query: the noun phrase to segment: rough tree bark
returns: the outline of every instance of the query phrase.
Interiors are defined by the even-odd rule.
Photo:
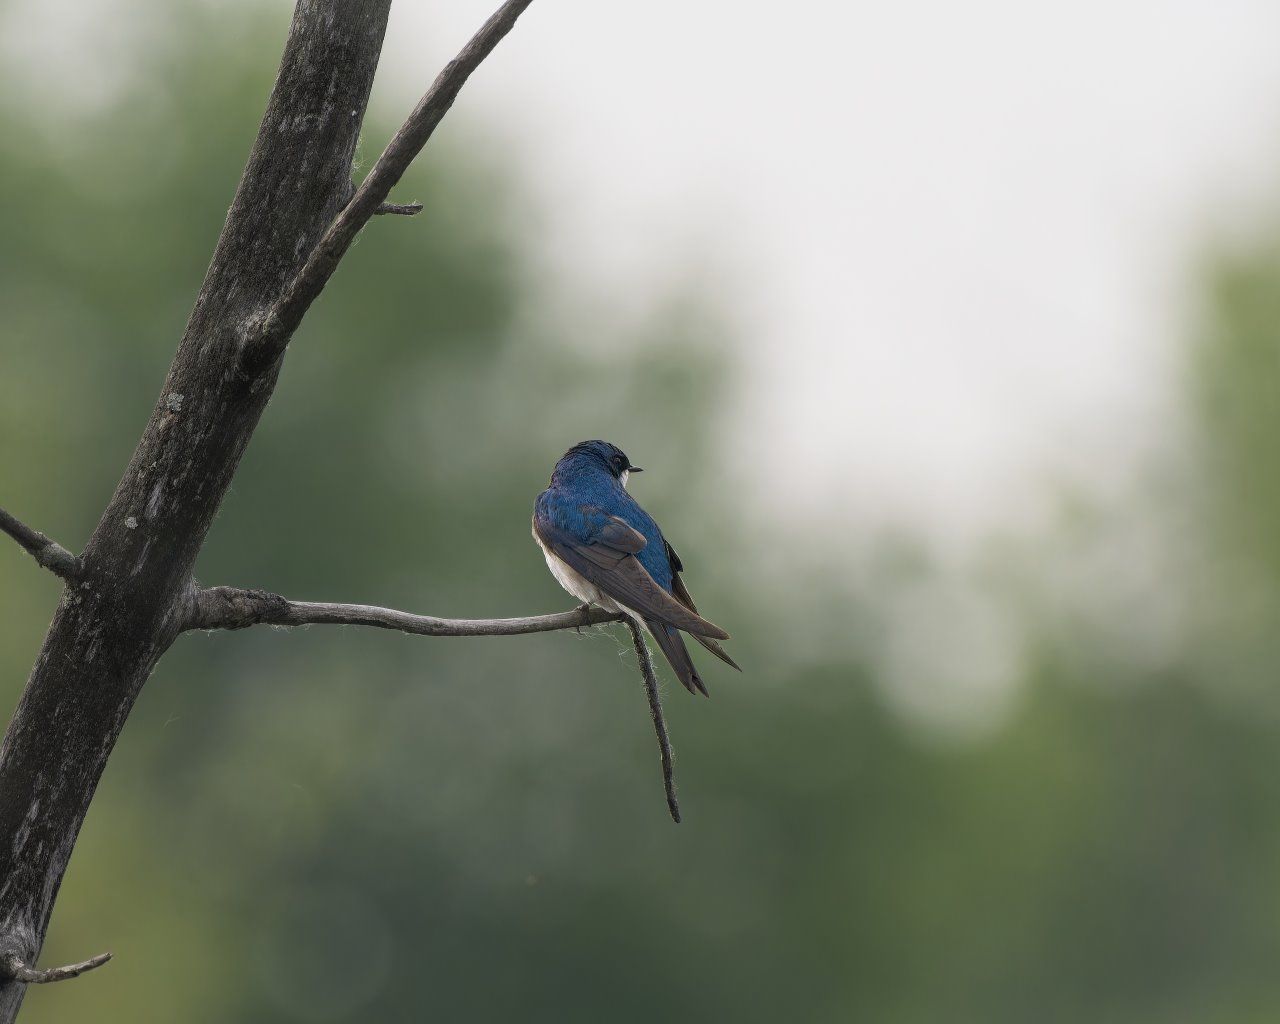
[[[246,328],[274,303],[348,196],[351,164],[382,43],[391,0],[300,0],[295,11],[278,78],[207,274],[158,402],[132,458],[81,557],[80,570],[67,585],[0,751],[0,947],[34,965],[63,873],[108,756],[146,678],[182,628],[194,562],[243,452],[271,395],[278,366],[252,378],[238,371]],[[0,984],[0,1022],[14,1020],[26,986],[11,978]]]
[[[66,968],[35,969],[59,885],[107,759],[144,682],[177,635],[191,628],[237,628],[257,623],[354,622],[434,635],[495,635],[568,628],[617,619],[590,609],[520,620],[447,620],[361,606],[296,603],[264,592],[196,586],[191,568],[271,394],[289,339],[361,227],[376,213],[414,214],[421,207],[389,205],[386,197],[449,107],[467,77],[511,27],[531,0],[508,0],[442,73],[353,195],[352,160],[380,53],[391,0],[298,0],[275,87],[202,287],[153,414],[120,482],[81,556],[77,556],[0,510],[0,527],[67,584],[0,751],[0,1024],[14,1021],[28,983],[68,978],[105,962],[105,955]],[[649,683],[653,677],[641,637],[635,636]]]

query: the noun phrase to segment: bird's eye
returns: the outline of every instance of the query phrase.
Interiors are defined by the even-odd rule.
[[[624,470],[627,461],[620,455],[615,455],[612,460],[615,467],[619,470]]]

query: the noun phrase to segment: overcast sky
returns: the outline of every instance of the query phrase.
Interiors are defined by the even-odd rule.
[[[1185,286],[1201,243],[1258,211],[1280,169],[1280,8],[1275,2],[1139,0],[1033,4],[1011,1],[858,3],[655,0],[636,6],[585,0],[538,0],[468,88],[461,110],[515,153],[547,227],[540,254],[570,283],[561,303],[610,301],[621,316],[643,307],[688,268],[690,250],[713,298],[731,306],[747,353],[747,391],[736,404],[735,448],[771,465],[764,492],[790,479],[817,487],[834,512],[875,522],[909,520],[964,537],[1025,514],[1047,478],[1060,471],[1114,478],[1158,436],[1175,388],[1172,371],[1194,299]],[[393,8],[381,97],[406,103],[494,7],[493,0],[401,2]]]
[[[920,526],[939,539],[971,539],[1002,523],[1032,520],[1046,482],[1069,472],[1105,487],[1161,438],[1176,397],[1175,367],[1196,297],[1187,284],[1203,244],[1233,225],[1248,224],[1271,199],[1280,168],[1280,6],[1271,0],[1032,3],[998,0],[861,3],[653,0],[641,6],[586,0],[537,0],[469,85],[442,131],[484,142],[516,162],[517,180],[541,211],[534,253],[557,291],[545,297],[551,316],[638,316],[687,276],[731,315],[743,381],[724,436],[760,506],[797,483],[833,518]],[[40,103],[67,92],[93,96],[132,65],[114,56],[122,0],[14,0],[0,7],[0,55],[29,76]],[[494,7],[497,0],[396,0],[374,101],[398,118]],[[237,5],[203,0],[231,17]]]

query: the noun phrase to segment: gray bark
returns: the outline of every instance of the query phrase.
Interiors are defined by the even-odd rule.
[[[507,0],[438,76],[357,190],[350,182],[351,163],[385,32],[390,0],[298,0],[275,88],[190,320],[155,409],[128,468],[82,555],[78,557],[0,508],[0,529],[67,583],[52,624],[0,749],[0,1024],[14,1021],[27,985],[68,980],[108,962],[110,953],[64,967],[35,967],[62,875],[109,755],[146,678],[175,638],[187,629],[237,629],[257,624],[354,623],[431,636],[496,636],[564,629],[617,620],[618,616],[587,608],[549,615],[497,620],[444,619],[371,606],[293,602],[265,591],[197,586],[191,574],[199,550],[271,393],[290,338],[362,227],[375,215],[418,213],[421,204],[390,204],[386,198],[455,100],[464,82],[514,24],[532,0]]]
[[[195,595],[190,571],[274,386],[286,336],[248,373],[242,355],[267,313],[275,307],[350,194],[352,158],[379,56],[391,0],[298,0],[275,88],[191,317],[150,420],[122,479],[70,577],[29,680],[0,747],[0,953],[31,966],[36,963],[65,867],[114,743],[150,671],[189,619]],[[0,1024],[14,1021],[27,985],[12,978],[0,981]]]

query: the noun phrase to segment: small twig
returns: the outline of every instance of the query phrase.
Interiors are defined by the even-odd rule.
[[[310,305],[325,286],[359,231],[386,201],[389,194],[424,146],[455,100],[466,80],[514,25],[532,0],[506,0],[452,61],[448,63],[382,153],[353,196],[334,219],[301,268],[263,318],[257,330],[246,341],[241,366],[251,375],[261,372],[279,360]]]
[[[413,216],[419,213],[425,208],[421,202],[413,202],[406,204],[396,204],[388,202],[383,202],[374,211],[375,215],[390,215]]]
[[[673,768],[673,753],[666,726],[658,688],[658,683],[652,659],[640,627],[628,617],[627,623],[631,633],[638,662],[643,676],[652,718],[660,750],[663,778],[668,808],[674,823],[681,823],[681,817],[675,791]]]
[[[238,629],[260,624],[286,626],[321,624],[358,625],[390,629],[423,636],[493,636],[516,635],[567,629],[618,621],[622,617],[598,608],[578,609],[547,615],[498,619],[450,619],[414,614],[396,609],[355,604],[292,601],[270,592],[227,587],[198,589],[193,593],[186,630]]]
[[[193,588],[184,630],[233,630],[259,625],[293,626],[329,624],[370,626],[426,636],[507,636],[577,628],[626,620],[630,629],[644,682],[659,746],[667,803],[672,819],[679,824],[681,817],[674,786],[673,754],[665,722],[653,660],[638,626],[624,616],[585,604],[570,611],[537,616],[496,619],[450,619],[419,615],[391,608],[353,604],[292,601],[266,591],[227,587]]]
[[[388,215],[415,216],[424,209],[424,204],[416,201],[405,204],[400,204],[384,201],[373,211],[374,215]],[[350,181],[346,204],[350,203],[357,193],[358,189],[354,181]]]
[[[18,954],[10,952],[0,956],[0,976],[23,983],[38,984],[57,982],[71,979],[102,966],[112,958],[111,952],[101,954],[81,963],[46,969],[35,969],[28,966]]]
[[[0,530],[9,535],[33,557],[42,566],[60,577],[69,580],[79,575],[80,563],[77,557],[42,533],[27,526],[5,511],[0,508]]]

